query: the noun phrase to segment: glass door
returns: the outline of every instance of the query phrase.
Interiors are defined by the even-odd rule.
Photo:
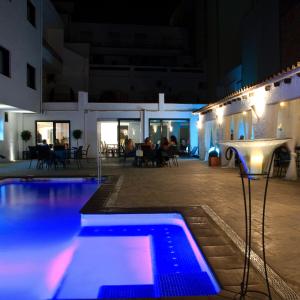
[[[120,154],[124,154],[125,146],[128,140],[132,140],[133,144],[136,144],[141,142],[141,135],[140,120],[119,120],[119,150]]]
[[[181,149],[189,147],[189,136],[190,128],[189,119],[150,119],[149,124],[149,134],[151,139],[154,144],[159,144],[161,139],[165,137],[170,141],[170,136],[175,136],[177,140],[178,145]]]
[[[44,140],[48,144],[53,144],[54,140],[54,133],[53,122],[39,121],[41,122],[37,122],[36,127],[36,143],[38,144],[42,144]]]
[[[70,142],[70,123],[68,122],[55,122],[55,138],[54,143],[58,145],[63,145],[67,148],[69,148]]]
[[[70,147],[70,122],[68,121],[37,121],[36,124],[36,143],[39,144],[45,143],[49,145],[62,145],[66,147]]]
[[[97,124],[97,128],[98,140],[100,140],[101,150],[102,154],[108,157],[112,156],[113,157],[117,155],[118,151],[118,121],[98,121]]]

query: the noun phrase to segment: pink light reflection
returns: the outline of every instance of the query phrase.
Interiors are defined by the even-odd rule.
[[[57,255],[50,263],[49,268],[47,272],[46,281],[47,288],[51,291],[52,291],[57,288],[57,287],[63,276],[67,268],[71,262],[76,249],[77,249],[78,245],[78,241],[74,241],[74,243]]]

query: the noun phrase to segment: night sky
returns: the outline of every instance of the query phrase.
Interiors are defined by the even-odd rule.
[[[75,2],[75,14],[72,16],[74,21],[81,21],[105,23],[128,24],[151,25],[169,25],[170,17],[180,2],[182,0],[74,0],[69,2]],[[64,0],[54,0],[53,3],[58,2]]]

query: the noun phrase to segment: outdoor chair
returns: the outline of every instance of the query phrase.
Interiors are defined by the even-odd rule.
[[[148,167],[148,164],[151,163],[153,167],[154,165],[155,167],[156,157],[155,152],[151,147],[146,145],[142,145],[141,148],[142,152],[143,150],[143,155],[141,163],[143,166],[143,164]]]
[[[168,164],[170,168],[172,164],[173,164],[173,165],[178,167],[179,166],[178,162],[179,152],[177,146],[173,145],[174,146],[170,146],[167,153],[168,153]]]
[[[275,150],[274,167],[276,170],[277,168],[277,177],[282,177],[286,172],[291,160],[290,153],[287,147],[283,146],[281,146]]]
[[[35,166],[39,169],[41,169],[45,166],[44,165],[48,168],[52,165],[53,159],[53,154],[49,148],[44,146],[38,146],[37,149],[37,166]]]
[[[78,168],[81,168],[82,167],[81,163],[82,157],[82,150],[83,146],[79,146],[77,149],[76,148],[73,154],[73,157],[76,163]]]
[[[84,148],[82,151],[82,158],[85,158],[88,163],[88,154],[90,146],[90,144],[88,144],[85,150]]]
[[[31,146],[27,147],[29,148],[29,157],[30,161],[29,168],[31,168],[32,162],[34,160],[38,158],[37,151],[37,147],[35,146]]]
[[[67,151],[64,149],[57,149],[59,150],[54,150],[54,157],[53,162],[54,160],[54,165],[55,169],[57,168],[60,163],[65,169],[66,167],[67,155]]]
[[[124,158],[124,162],[126,162],[126,159],[132,157],[134,158],[136,155],[136,149],[133,150],[129,152],[128,152],[124,150],[123,154]]]
[[[190,154],[189,152],[190,157],[198,157],[197,153],[198,151],[198,146],[194,146],[190,152]]]

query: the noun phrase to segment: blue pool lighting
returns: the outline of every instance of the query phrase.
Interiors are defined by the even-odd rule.
[[[57,179],[53,180],[11,180],[0,183],[0,299],[78,299],[149,298],[155,298],[177,296],[185,297],[190,296],[215,295],[220,292],[220,287],[181,215],[176,213],[132,214],[104,214],[80,215],[79,210],[99,187],[97,181],[80,179]]]
[[[80,232],[80,215],[79,210],[98,188],[97,182],[89,180],[72,178],[72,179],[39,180],[25,181],[17,179],[2,181],[0,185],[0,299],[31,299],[47,299],[51,298],[66,269],[70,262],[76,247],[76,241],[75,236]]]
[[[77,239],[78,243],[73,259],[65,274],[54,298],[58,299],[75,298],[103,298],[108,299],[119,298],[153,298],[183,296],[202,296],[215,295],[220,292],[220,287],[180,214],[166,213],[162,214],[123,214],[101,215],[82,215],[82,229]]]

